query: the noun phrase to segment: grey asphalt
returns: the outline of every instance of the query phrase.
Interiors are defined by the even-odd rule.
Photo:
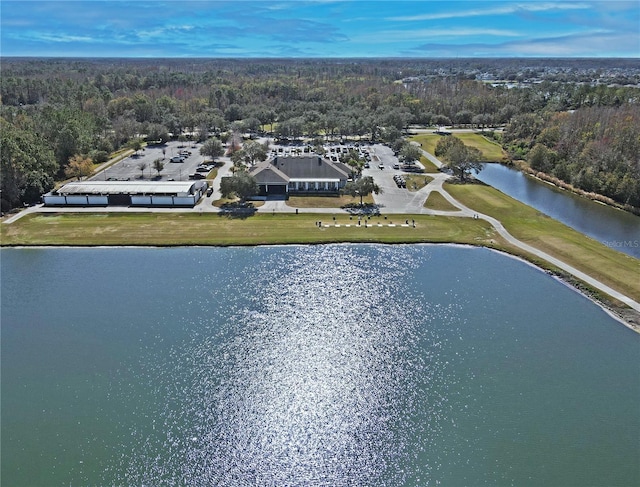
[[[90,180],[124,180],[137,181],[164,180],[185,181],[189,179],[189,175],[194,173],[197,166],[203,162],[205,158],[199,153],[201,144],[187,142],[183,144],[177,141],[172,141],[163,146],[147,146],[136,154],[132,153],[127,157],[116,163],[109,163],[102,165]],[[181,150],[192,152],[183,163],[171,162],[171,158],[178,155]],[[156,159],[161,159],[164,164],[163,170],[159,173],[153,168],[153,164]]]

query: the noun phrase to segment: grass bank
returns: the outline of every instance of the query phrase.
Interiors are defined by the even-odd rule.
[[[640,260],[612,249],[586,236],[489,186],[479,185],[458,185],[446,184],[445,189],[460,202],[473,209],[498,219],[511,234],[518,239],[556,257],[637,301],[640,301]]]
[[[53,213],[28,215],[11,224],[0,225],[3,246],[86,246],[109,245],[117,246],[136,245],[160,246],[294,244],[331,243],[341,242],[416,243],[425,242],[482,245],[513,251],[495,232],[488,223],[480,220],[422,215],[400,215],[373,217],[358,227],[355,216],[302,213],[298,214],[262,214],[226,216],[210,213],[198,214],[190,213]],[[406,220],[415,220],[416,227],[402,227]],[[331,224],[329,228],[316,226],[317,221]]]

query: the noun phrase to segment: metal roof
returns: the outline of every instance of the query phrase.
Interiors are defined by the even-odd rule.
[[[259,184],[269,183],[274,184],[281,184],[291,181],[336,181],[347,180],[350,174],[350,169],[343,163],[330,161],[321,157],[316,154],[311,155],[291,157],[291,156],[282,157],[278,156],[270,160],[264,161],[255,166],[249,172],[255,177]]]
[[[263,164],[254,167],[250,172],[250,173],[256,180],[259,184],[286,184],[289,180],[288,176],[278,169],[270,164]]]
[[[334,178],[292,178],[288,181],[293,182],[320,182],[318,183],[325,182],[340,182],[340,179]]]
[[[96,195],[115,194],[171,194],[175,195],[180,194],[190,194],[191,190],[194,185],[194,181],[98,181],[89,180],[85,181],[78,181],[67,183],[56,191],[56,193],[68,195],[75,194],[92,194]]]

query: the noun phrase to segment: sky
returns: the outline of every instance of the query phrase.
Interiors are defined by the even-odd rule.
[[[5,56],[67,57],[151,57],[272,58],[453,57],[640,57],[640,0],[624,1],[534,1],[530,0],[512,1],[438,1],[422,0],[336,1],[330,0],[300,1],[105,1],[97,0],[57,1],[3,0],[0,4],[0,55]]]

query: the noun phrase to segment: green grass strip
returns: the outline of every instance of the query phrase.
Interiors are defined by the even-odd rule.
[[[87,246],[108,245],[119,246],[136,245],[169,246],[208,245],[214,246],[276,244],[300,244],[350,242],[415,243],[421,242],[456,243],[500,247],[501,240],[487,222],[471,219],[422,215],[395,215],[372,217],[359,226],[357,217],[350,218],[345,214],[336,215],[308,213],[299,214],[265,213],[233,217],[210,213],[48,213],[28,215],[11,224],[1,224],[2,246]],[[416,228],[402,226],[407,221],[416,223]],[[316,222],[323,222],[320,229]]]
[[[444,197],[439,191],[432,191],[425,202],[424,207],[435,210],[442,211],[455,211],[460,210],[453,205],[447,200]]]

